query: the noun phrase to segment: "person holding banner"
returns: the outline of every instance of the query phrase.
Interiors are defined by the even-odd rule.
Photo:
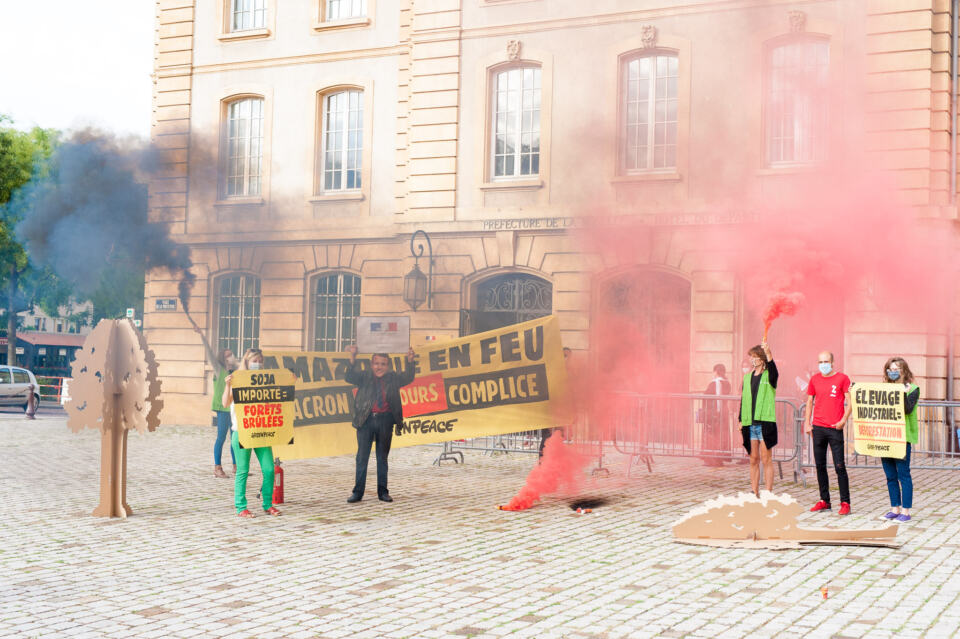
[[[232,447],[237,463],[237,471],[235,477],[235,506],[239,517],[250,518],[255,517],[247,508],[246,487],[252,449],[240,447],[238,429],[237,408],[233,401],[232,388],[232,375],[225,377],[225,385],[222,397],[222,405],[230,411],[232,426]],[[264,513],[273,516],[280,516],[280,512],[272,503],[275,473],[272,446],[252,448],[256,455],[262,472],[261,493]],[[262,350],[251,348],[245,352],[240,366],[240,370],[257,370],[262,368],[263,358]]]
[[[910,469],[911,446],[918,444],[918,421],[916,409],[920,394],[919,386],[915,384],[913,375],[906,361],[900,357],[889,358],[884,366],[883,381],[892,384],[902,384],[906,392],[904,399],[906,454],[903,459],[880,457],[886,479],[891,508],[883,517],[888,520],[895,520],[899,522],[907,522],[911,520],[910,511],[913,499],[913,484]]]
[[[213,350],[200,328],[195,326],[194,330],[199,334],[204,347],[208,362],[214,370],[213,395],[211,408],[215,415],[217,430],[217,435],[214,447],[214,476],[218,478],[228,478],[222,467],[222,449],[231,427],[230,412],[222,405],[222,397],[226,378],[230,371],[235,370],[239,364],[231,349],[223,349],[218,356]],[[230,451],[235,474],[236,472],[236,461],[233,449],[231,444]]]
[[[751,484],[754,494],[759,497],[760,464],[763,463],[765,488],[772,493],[774,481],[774,471],[772,463],[772,449],[777,443],[778,437],[776,419],[776,391],[779,373],[768,344],[764,341],[759,345],[753,347],[747,352],[752,368],[744,376],[743,381],[740,411],[741,432],[744,446],[750,455],[750,468]]]
[[[384,353],[376,353],[371,358],[371,370],[362,370],[357,365],[357,345],[347,348],[350,355],[350,366],[344,377],[345,381],[358,387],[354,404],[353,426],[356,430],[357,442],[355,485],[347,503],[355,503],[361,500],[364,493],[371,446],[376,442],[377,482],[378,499],[385,502],[393,502],[387,487],[388,465],[387,461],[395,426],[403,424],[403,412],[399,389],[411,383],[415,376],[414,352],[411,347],[407,352],[405,369],[401,374],[390,370],[390,357]]]
[[[850,514],[850,496],[848,476],[845,465],[844,434],[843,430],[852,410],[852,405],[849,391],[851,383],[849,377],[833,369],[834,357],[830,351],[823,351],[818,356],[819,372],[811,377],[808,382],[804,432],[812,436],[813,450],[820,496],[820,500],[811,508],[811,512],[831,509],[827,468],[826,451],[829,444],[838,481],[841,503],[838,515]]]

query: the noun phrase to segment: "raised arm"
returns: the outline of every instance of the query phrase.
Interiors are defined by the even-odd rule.
[[[362,383],[362,371],[358,369],[356,364],[357,350],[358,350],[356,345],[351,345],[347,350],[350,356],[350,364],[344,375],[344,379],[349,383],[358,386]]]
[[[401,386],[405,386],[409,384],[414,380],[416,367],[415,364],[415,354],[412,348],[408,350],[406,358],[405,370],[398,375],[399,385]]]
[[[196,324],[194,327],[195,332],[199,335],[202,341],[208,363],[216,370],[223,368],[220,363],[219,359],[206,338],[203,332]]]
[[[232,403],[232,375],[228,375],[225,379],[225,384],[223,394],[221,398],[221,402],[224,408],[229,408]]]

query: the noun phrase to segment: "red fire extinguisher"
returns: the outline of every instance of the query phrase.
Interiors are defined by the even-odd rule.
[[[283,469],[279,458],[275,458],[275,473],[274,488],[272,502],[275,505],[284,504],[284,488]]]

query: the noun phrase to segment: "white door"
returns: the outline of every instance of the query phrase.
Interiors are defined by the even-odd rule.
[[[31,392],[30,387],[32,383],[29,373],[25,369],[12,368],[13,382],[13,396],[19,400],[19,403],[27,403]]]
[[[12,375],[9,367],[0,367],[0,404],[7,405],[17,403],[17,399],[14,395],[15,389],[13,384]]]

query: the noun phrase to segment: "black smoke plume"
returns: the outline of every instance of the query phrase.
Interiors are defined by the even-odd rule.
[[[16,198],[17,205],[23,207],[17,234],[35,261],[49,265],[62,278],[71,283],[79,294],[90,294],[105,281],[108,269],[132,268],[141,265],[148,272],[154,269],[165,269],[180,280],[179,296],[186,312],[195,278],[189,248],[174,241],[166,225],[149,221],[147,184],[159,166],[160,152],[152,146],[93,131],[82,131],[74,134],[58,146],[51,159],[50,168],[23,188]]]

